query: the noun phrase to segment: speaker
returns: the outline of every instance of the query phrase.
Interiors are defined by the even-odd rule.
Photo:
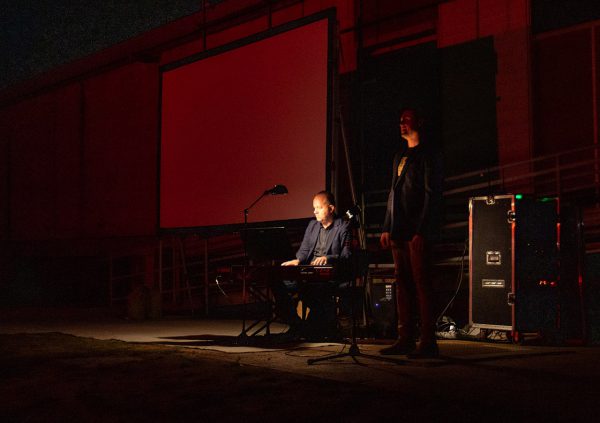
[[[393,276],[386,276],[378,275],[370,277],[370,305],[372,318],[371,331],[373,336],[384,338],[397,338],[396,288],[395,279]]]
[[[580,253],[578,245],[581,239],[581,224],[577,212],[565,207],[562,217],[559,213],[559,201],[555,198],[545,198],[539,199],[517,195],[501,195],[471,198],[469,205],[469,268],[470,280],[469,319],[472,326],[488,329],[509,330],[515,332],[565,332],[567,316],[571,327],[576,326],[580,313],[578,288],[581,274],[578,269]]]
[[[512,329],[513,321],[513,312],[510,299],[514,291],[513,280],[513,262],[514,240],[513,235],[514,223],[511,216],[514,211],[514,196],[495,196],[493,197],[476,197],[470,199],[469,208],[470,213],[469,222],[469,272],[470,278],[469,321],[472,326],[484,328],[503,329]]]

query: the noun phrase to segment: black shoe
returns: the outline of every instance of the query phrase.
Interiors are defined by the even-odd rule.
[[[435,358],[439,357],[439,350],[436,342],[431,343],[426,344],[420,343],[417,349],[413,353],[408,354],[408,358],[413,359],[424,359]]]
[[[382,355],[404,355],[409,354],[415,350],[416,346],[414,342],[401,340],[399,339],[393,344],[389,347],[381,349],[379,353]]]

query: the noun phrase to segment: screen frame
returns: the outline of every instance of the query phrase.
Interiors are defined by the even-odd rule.
[[[234,232],[244,227],[244,223],[236,223],[217,225],[165,228],[161,227],[161,162],[163,74],[168,71],[249,45],[322,20],[327,20],[327,53],[326,136],[325,188],[329,190],[335,186],[332,161],[333,132],[334,128],[334,110],[336,103],[333,99],[338,76],[336,62],[336,45],[334,36],[336,25],[336,10],[332,8],[309,16],[298,19],[240,39],[160,66],[159,71],[159,89],[157,146],[156,217],[156,234],[163,235],[185,233],[201,234],[208,236]],[[251,228],[268,226],[284,226],[288,224],[292,226],[302,225],[312,218],[302,218],[271,221],[248,222],[246,227]],[[313,199],[307,199],[307,205]],[[242,209],[239,214],[244,214]],[[261,192],[257,192],[258,197]]]

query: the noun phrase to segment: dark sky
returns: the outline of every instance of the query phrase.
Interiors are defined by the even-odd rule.
[[[532,0],[532,30],[534,34],[561,28],[594,20],[600,19],[600,0]]]
[[[73,61],[162,25],[200,10],[203,0],[0,0],[0,50],[2,57],[0,61],[0,90],[16,82],[24,80],[65,63]],[[537,33],[600,18],[600,0],[532,0],[533,33]],[[209,4],[219,0],[207,0]]]
[[[0,62],[0,90],[17,82],[24,80],[62,64],[70,62],[164,24],[200,10],[202,0],[7,0],[0,0],[0,51],[2,55]]]

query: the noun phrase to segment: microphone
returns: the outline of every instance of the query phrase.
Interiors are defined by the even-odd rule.
[[[263,195],[281,195],[289,193],[286,187],[286,186],[277,184],[279,185],[276,185],[272,188],[265,191]]]
[[[361,209],[360,209],[359,205],[356,204],[347,210],[345,214],[347,218],[349,221],[353,219],[361,213]]]

